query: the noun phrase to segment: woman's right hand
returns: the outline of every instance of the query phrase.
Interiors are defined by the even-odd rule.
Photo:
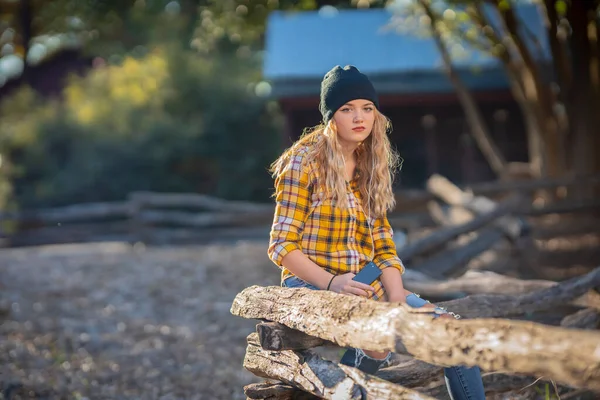
[[[369,292],[375,293],[375,289],[371,286],[363,283],[352,280],[356,274],[353,273],[345,273],[347,274],[338,275],[334,277],[331,283],[329,290],[338,293],[352,294],[365,297],[369,297]]]

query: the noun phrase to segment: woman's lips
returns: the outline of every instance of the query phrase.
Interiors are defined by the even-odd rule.
[[[358,127],[351,129],[356,132],[363,132],[365,129],[365,127]]]

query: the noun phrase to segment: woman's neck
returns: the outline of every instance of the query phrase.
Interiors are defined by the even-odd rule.
[[[347,181],[351,181],[354,177],[356,165],[356,154],[353,152],[349,154],[344,154],[345,166],[345,171],[346,179]]]
[[[356,160],[356,146],[342,146],[342,154],[346,162],[351,161],[354,163]]]

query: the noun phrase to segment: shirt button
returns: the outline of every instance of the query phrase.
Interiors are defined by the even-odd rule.
[[[351,243],[354,243],[355,242],[355,238],[353,237],[352,237],[349,239]]]

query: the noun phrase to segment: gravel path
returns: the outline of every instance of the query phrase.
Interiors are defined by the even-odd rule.
[[[0,386],[6,399],[245,399],[242,386],[259,380],[242,368],[246,337],[254,328],[255,322],[231,316],[229,310],[234,296],[245,287],[255,284],[268,285],[278,284],[278,269],[267,259],[265,244],[241,243],[231,246],[220,245],[168,248],[147,248],[115,243],[105,243],[0,250]]]

